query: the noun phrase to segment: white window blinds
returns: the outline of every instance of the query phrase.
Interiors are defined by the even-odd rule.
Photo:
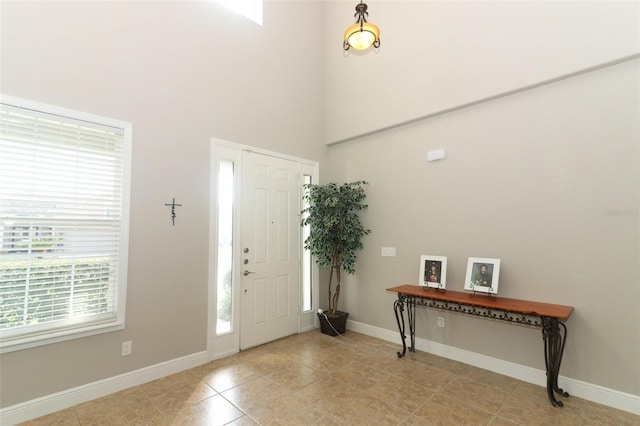
[[[126,284],[129,176],[131,128],[130,124],[51,107],[32,104],[3,96],[0,112],[0,348],[33,346],[31,342],[84,333],[114,326],[122,327]]]

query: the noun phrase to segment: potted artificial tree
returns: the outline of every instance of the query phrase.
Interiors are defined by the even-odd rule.
[[[357,256],[356,252],[363,247],[362,238],[371,232],[361,224],[358,212],[368,207],[364,202],[366,196],[363,186],[367,184],[364,180],[340,185],[333,183],[322,185],[309,184],[304,186],[306,191],[304,197],[307,207],[302,211],[303,217],[302,226],[310,225],[310,232],[305,242],[305,249],[310,251],[318,266],[330,268],[328,288],[328,308],[322,312],[318,312],[322,332],[331,335],[344,334],[348,313],[338,311],[338,303],[340,295],[342,270],[350,274],[355,273],[355,267]]]

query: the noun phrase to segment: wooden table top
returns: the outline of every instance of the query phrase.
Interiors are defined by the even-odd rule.
[[[434,288],[430,288],[414,285],[401,285],[394,287],[388,288],[387,291],[425,298],[428,299],[445,301],[486,308],[498,309],[539,316],[551,317],[564,321],[568,319],[574,308],[570,306],[499,297],[492,298],[482,293],[476,293],[474,296],[473,293],[448,290],[441,292]]]

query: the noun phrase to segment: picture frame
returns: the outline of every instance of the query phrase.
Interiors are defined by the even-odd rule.
[[[443,256],[425,255],[420,255],[420,262],[419,285],[427,288],[436,288],[440,290],[446,289],[446,279],[447,257]]]
[[[499,277],[500,269],[500,259],[469,257],[467,267],[464,289],[476,292],[481,292],[496,295],[498,292]]]

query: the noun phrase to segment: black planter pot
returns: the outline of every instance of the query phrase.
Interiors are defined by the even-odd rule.
[[[335,316],[328,313],[317,313],[319,319],[321,331],[323,333],[331,336],[335,336],[339,334],[344,334],[346,330],[346,324],[349,313],[337,311]]]

